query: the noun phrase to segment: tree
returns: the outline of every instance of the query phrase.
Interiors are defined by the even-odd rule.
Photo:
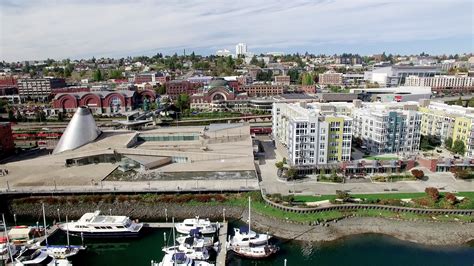
[[[456,203],[457,199],[455,195],[453,193],[447,192],[445,195],[445,197],[446,201],[452,205],[454,205]]]
[[[288,180],[292,180],[296,179],[297,175],[297,170],[294,168],[292,167],[288,169],[287,172],[287,178]]]
[[[282,169],[284,165],[282,161],[278,161],[280,162],[276,162],[275,165],[278,169]]]
[[[14,112],[11,107],[10,109],[9,107],[8,112],[8,119],[9,121],[13,121],[17,120],[15,118]]]
[[[283,164],[287,164],[287,160],[286,157],[282,157],[284,158],[282,160]]]
[[[46,122],[46,117],[45,113],[41,110],[37,110],[39,111],[36,111],[35,116],[35,120],[38,122]]]
[[[298,81],[299,75],[299,71],[296,69],[291,69],[289,70],[288,70],[287,74],[290,78],[290,82],[292,83],[296,83]]]
[[[270,70],[266,70],[268,71],[261,71],[257,73],[256,78],[259,81],[272,81],[273,77],[273,72]]]
[[[456,101],[455,105],[463,106],[463,101],[461,95],[457,101]]]
[[[312,77],[311,73],[303,73],[302,76],[302,85],[312,85],[314,84],[313,75]]]
[[[101,81],[103,80],[102,73],[100,69],[96,69],[98,70],[94,71],[93,76],[93,80],[96,81]]]
[[[180,110],[182,113],[185,109],[189,108],[189,102],[190,100],[189,95],[185,94],[180,94],[177,99],[176,101],[176,105]]]
[[[160,84],[156,90],[155,90],[157,94],[162,95],[166,94],[166,86],[164,84]]]
[[[256,55],[254,55],[251,60],[250,63],[252,65],[258,65],[259,63],[258,59],[257,59]]]
[[[465,145],[463,141],[458,139],[453,143],[452,150],[453,152],[462,155],[464,155],[465,151]]]
[[[114,79],[119,79],[123,77],[122,73],[121,71],[116,69],[117,70],[114,70],[110,71],[109,76],[109,78]]]
[[[453,143],[453,139],[451,137],[447,137],[449,138],[446,138],[444,144],[445,146],[448,150],[452,148]]]
[[[412,170],[411,171],[412,175],[417,179],[422,179],[424,176],[424,172],[422,170],[414,169]]]
[[[427,187],[425,190],[425,192],[432,200],[437,201],[439,198],[439,192],[437,188],[433,187]]]

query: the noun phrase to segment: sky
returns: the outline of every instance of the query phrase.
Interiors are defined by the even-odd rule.
[[[235,52],[235,45],[240,42],[247,43],[249,51],[256,53],[276,51],[289,53],[306,51],[314,54],[357,53],[366,55],[384,52],[398,54],[418,54],[422,52],[433,54],[444,54],[474,52],[474,1],[470,0],[270,0],[157,0],[0,0],[0,61],[42,60],[47,58],[60,59],[69,59],[153,55],[159,52],[169,54],[195,51],[199,54],[213,54],[216,50],[225,49]]]

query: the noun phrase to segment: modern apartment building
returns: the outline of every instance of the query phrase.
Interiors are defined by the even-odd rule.
[[[58,88],[62,88],[66,86],[65,80],[58,78],[23,78],[18,80],[17,84],[18,86],[18,91],[21,99],[45,100],[49,97],[53,89]]]
[[[247,47],[246,43],[238,43],[236,46],[236,56],[243,55],[245,55],[247,52]]]
[[[316,168],[329,164],[344,161],[350,161],[351,155],[352,120],[349,116],[339,115],[335,112],[334,106],[327,104],[313,103],[309,104],[303,103],[273,103],[272,132],[274,139],[286,148],[288,155],[288,163],[293,166],[297,167]]]
[[[464,142],[466,149],[465,156],[472,157],[474,156],[474,108],[468,108],[460,106],[452,105],[436,102],[431,102],[428,100],[420,101],[419,111],[422,115],[421,128],[421,135],[431,135],[440,137],[441,141],[444,142],[447,138],[451,137],[454,141],[459,139]]]
[[[405,84],[405,79],[410,76],[427,77],[433,77],[441,74],[441,68],[437,66],[420,66],[398,65],[393,66],[383,67],[373,69],[373,70],[364,72],[364,80],[374,83],[378,83],[381,87],[394,87],[399,86]]]
[[[358,137],[362,140],[368,151],[378,154],[386,153],[409,154],[418,152],[420,143],[420,136],[421,115],[417,110],[418,106],[414,103],[363,103],[356,101],[352,112],[354,137]]]

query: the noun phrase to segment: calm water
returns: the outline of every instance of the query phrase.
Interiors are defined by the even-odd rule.
[[[281,249],[278,255],[266,261],[257,261],[243,260],[230,254],[228,256],[228,265],[284,265],[284,259],[287,259],[287,266],[294,265],[300,266],[307,265],[367,265],[416,265],[469,266],[474,266],[474,245],[455,247],[429,247],[402,241],[386,236],[380,235],[368,234],[355,236],[324,244],[301,242],[290,242],[278,241]],[[168,240],[171,235],[171,230],[148,229],[140,239],[116,240],[104,243],[96,240],[84,240],[89,249],[73,260],[74,265],[88,265],[92,266],[115,265],[150,265],[151,260],[161,261],[163,254],[161,249],[164,245],[164,233],[166,232]],[[64,233],[59,233],[51,238],[49,243],[65,243],[65,237]],[[72,243],[81,244],[80,238],[72,238]]]

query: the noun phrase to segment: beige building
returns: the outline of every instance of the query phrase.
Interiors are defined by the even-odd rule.
[[[342,85],[343,81],[343,74],[332,71],[328,71],[322,74],[319,74],[319,84],[324,85]]]

